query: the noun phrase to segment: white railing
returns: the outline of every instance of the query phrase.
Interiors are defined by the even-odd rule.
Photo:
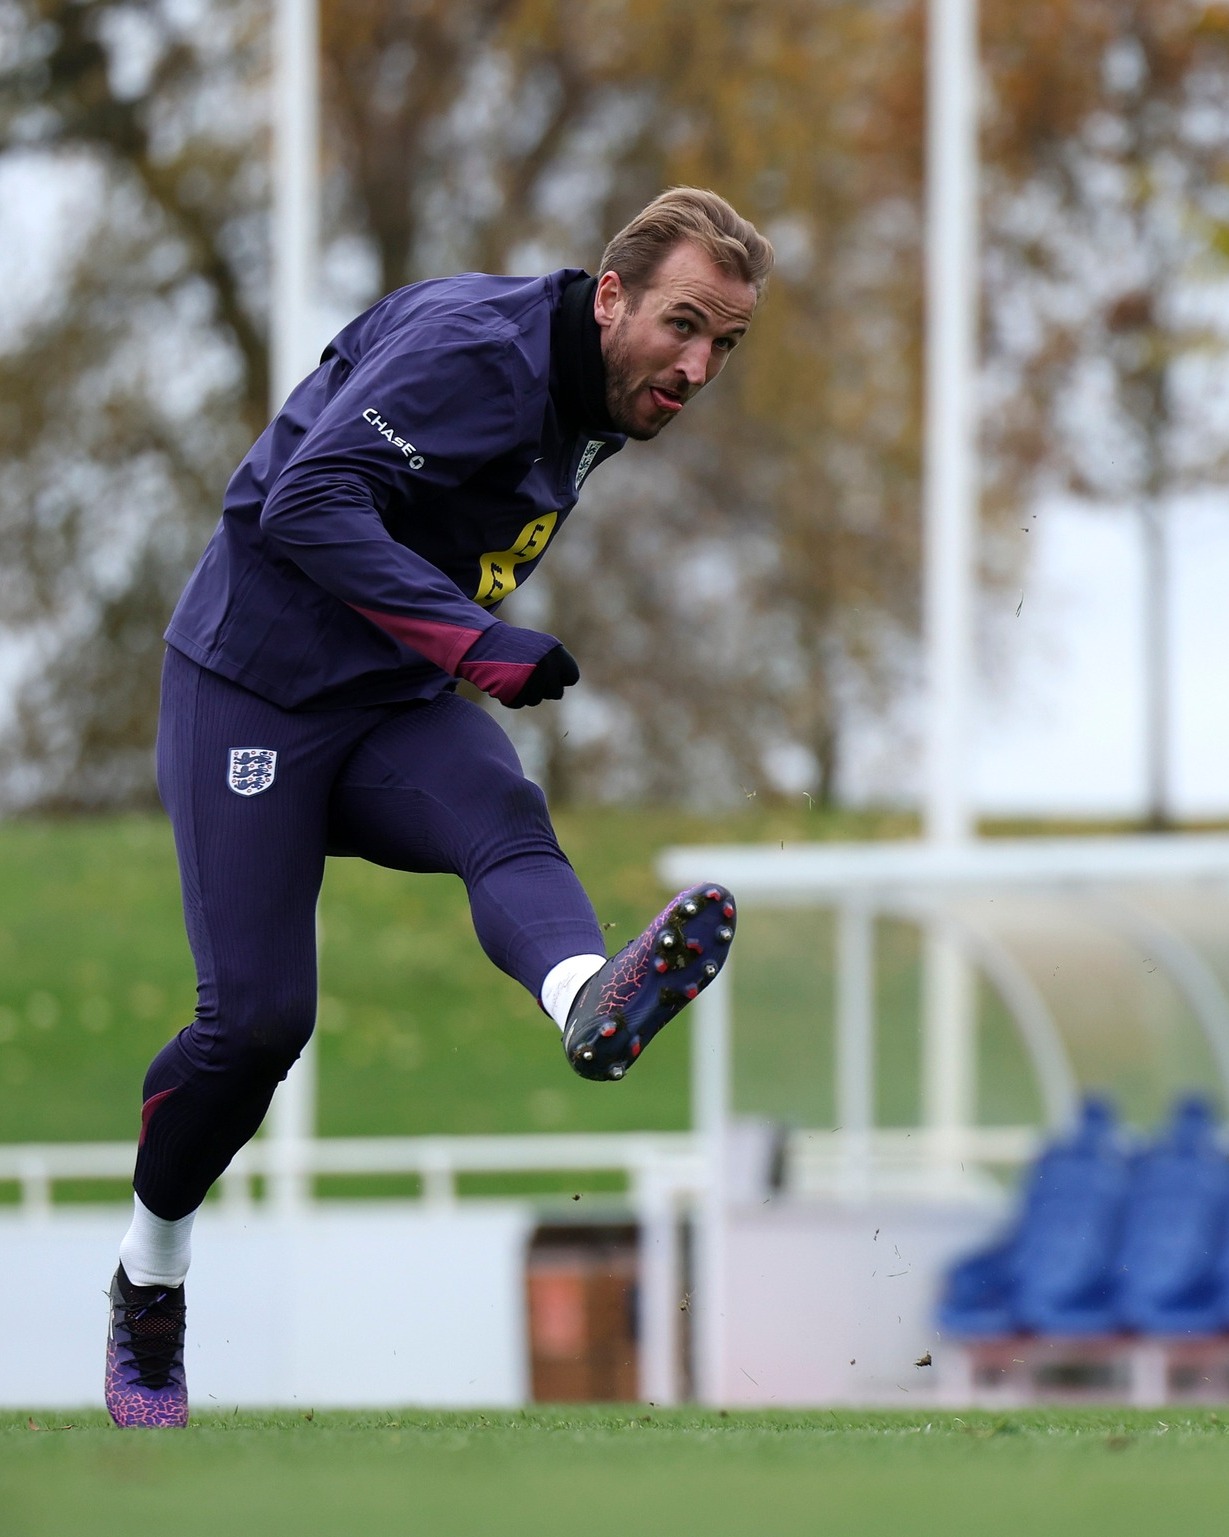
[[[331,1176],[417,1176],[421,1182],[418,1201],[447,1204],[458,1200],[460,1175],[601,1172],[621,1174],[628,1180],[624,1199],[633,1212],[667,1203],[678,1209],[701,1196],[713,1181],[710,1142],[700,1133],[628,1133],[280,1139],[259,1138],[242,1149],[220,1181],[221,1205],[229,1211],[254,1206],[253,1179],[264,1180],[271,1203],[280,1209],[309,1199],[312,1179]],[[928,1164],[927,1129],[886,1127],[863,1132],[794,1129],[784,1143],[784,1194],[801,1199],[909,1187]],[[32,1216],[50,1211],[57,1181],[122,1181],[131,1177],[134,1155],[132,1143],[97,1143],[0,1145],[0,1182],[17,1184],[21,1210]],[[970,1172],[985,1166],[1016,1167],[1036,1156],[1042,1135],[1036,1127],[969,1127],[962,1150]],[[726,1171],[726,1182],[742,1188],[751,1170]]]
[[[596,1171],[623,1173],[629,1181],[628,1198],[633,1207],[668,1196],[676,1199],[698,1194],[704,1181],[704,1158],[702,1140],[690,1133],[624,1133],[616,1134],[257,1139],[241,1150],[219,1182],[223,1204],[231,1208],[252,1204],[252,1179],[265,1178],[274,1204],[294,1204],[308,1179],[323,1176],[419,1176],[422,1200],[433,1202],[455,1201],[458,1175]],[[133,1143],[98,1143],[0,1145],[0,1181],[18,1184],[22,1209],[31,1215],[49,1210],[56,1181],[128,1179],[134,1167]]]

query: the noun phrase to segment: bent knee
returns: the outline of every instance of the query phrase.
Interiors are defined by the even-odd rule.
[[[253,1024],[244,1047],[245,1053],[254,1064],[265,1063],[281,1078],[299,1057],[311,1036],[315,1025],[315,1004],[311,1008],[264,1017]]]
[[[250,1004],[228,1016],[222,1012],[213,1030],[210,1057],[213,1066],[256,1079],[281,1080],[304,1049],[314,1030],[316,1006],[313,998],[292,1003],[268,1004],[262,1008]]]

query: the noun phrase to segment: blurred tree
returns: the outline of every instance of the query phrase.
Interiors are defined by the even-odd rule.
[[[564,703],[569,752],[554,752],[587,793],[724,800],[807,788],[824,800],[836,789],[838,726],[852,695],[885,691],[916,627],[918,543],[920,64],[916,19],[898,5],[720,0],[703,6],[668,1],[623,6],[624,26],[602,30],[607,66],[643,81],[643,131],[621,159],[612,223],[631,213],[656,187],[681,181],[716,186],[775,240],[780,261],[753,333],[711,397],[689,408],[689,420],[640,461],[633,447],[601,474],[552,562],[550,586],[561,629],[575,637],[589,689]],[[617,579],[621,563],[632,568],[630,585]],[[613,730],[594,706],[604,701]]]
[[[840,724],[855,701],[882,698],[913,660],[918,611],[923,6],[920,0],[571,0],[324,1],[326,282],[333,307],[347,315],[392,286],[438,271],[596,264],[605,236],[664,184],[713,184],[774,238],[781,261],[753,335],[717,391],[647,453],[635,445],[596,478],[558,547],[509,615],[558,629],[580,655],[587,685],[557,711],[510,723],[555,794],[723,799],[805,785],[824,797],[838,784]],[[161,626],[209,529],[228,473],[266,417],[267,4],[217,0],[205,10],[154,0],[0,0],[0,166],[47,164],[76,199],[76,249],[57,252],[57,303],[40,306],[0,348],[0,622],[22,639],[26,664],[4,786],[8,804],[99,805],[148,795]],[[990,577],[1005,579],[1023,552],[1002,534],[1046,477],[1089,486],[1099,436],[1070,405],[1101,365],[1125,381],[1141,335],[1164,329],[1167,391],[1197,354],[1192,342],[1167,353],[1208,227],[1189,222],[1161,304],[1146,266],[1110,293],[1111,262],[1077,263],[1088,240],[1145,238],[1124,211],[1156,206],[1164,166],[1208,138],[1216,75],[1214,14],[1170,0],[1051,0],[1025,9],[983,0],[988,92],[986,203]],[[1138,380],[1123,421],[1156,423]],[[1104,176],[1110,163],[1138,168],[1130,197]],[[1146,67],[1127,78],[1123,40],[1137,36]],[[1214,155],[1198,173],[1212,197]]]
[[[6,169],[40,167],[37,197],[66,200],[70,246],[46,252],[55,273],[49,299],[25,316],[0,357],[0,553],[0,621],[24,643],[25,666],[17,700],[17,729],[4,744],[4,799],[10,804],[89,807],[151,798],[151,748],[164,616],[214,520],[223,471],[261,423],[267,376],[261,297],[267,268],[262,237],[267,182],[253,143],[260,130],[259,67],[246,11],[221,6],[205,27],[174,7],[11,0],[0,8],[0,133]]]
[[[861,99],[897,11],[786,0],[773,5],[534,0],[424,0],[406,7],[324,4],[329,229],[325,271],[347,309],[432,270],[596,260],[605,234],[667,181],[713,182],[776,234],[786,258],[737,387],[652,469],[622,464],[542,588],[551,620],[580,642],[605,722],[602,753],[572,752],[556,720],[542,766],[561,788],[673,795],[700,776],[727,795],[763,781],[765,748],[810,747],[831,770],[838,670],[870,661],[879,603],[909,619],[912,596],[909,514],[912,278],[887,247],[916,241],[903,203],[875,238],[848,239],[849,221],[903,192],[873,99]],[[6,155],[88,167],[77,259],[65,259],[59,303],[40,313],[0,363],[1,434],[12,468],[0,493],[0,531],[12,579],[0,592],[0,615],[32,645],[9,764],[9,800],[90,806],[147,793],[161,623],[212,520],[224,478],[265,415],[264,12],[248,0],[229,0],[199,15],[155,1],[6,0],[0,100]],[[879,317],[857,314],[862,299],[879,299]],[[860,158],[873,142],[879,169]],[[878,259],[879,287],[862,257]]]
[[[997,0],[985,10],[985,52],[993,93],[986,130],[987,371],[990,393],[985,416],[989,491],[1000,505],[1027,506],[1030,493],[1063,488],[1094,503],[1135,510],[1141,519],[1144,557],[1146,772],[1148,821],[1157,828],[1170,823],[1167,518],[1179,493],[1222,481],[1229,462],[1229,327],[1225,307],[1229,259],[1229,6],[1180,0],[1049,0],[1048,5],[1023,7]]]

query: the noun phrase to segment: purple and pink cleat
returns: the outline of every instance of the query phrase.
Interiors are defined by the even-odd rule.
[[[664,1025],[716,978],[728,954],[736,926],[736,909],[732,895],[722,886],[707,882],[687,889],[674,898],[640,936],[615,955],[581,989],[572,1005],[563,1035],[564,1050],[573,1069],[583,1077],[596,1080],[619,1080]]]
[[[121,1265],[117,1270],[110,1289],[110,1325],[107,1345],[105,1395],[106,1407],[113,1421],[122,1428],[179,1428],[187,1426],[189,1415],[183,1356],[186,1313],[184,1287],[137,1286],[130,1282]]]

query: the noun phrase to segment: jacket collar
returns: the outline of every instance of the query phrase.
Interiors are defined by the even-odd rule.
[[[594,299],[598,280],[581,271],[566,281],[552,324],[552,392],[560,418],[567,427],[578,434],[582,429],[604,434],[618,431],[608,412],[606,402],[606,372],[601,349],[601,330],[594,316]]]

